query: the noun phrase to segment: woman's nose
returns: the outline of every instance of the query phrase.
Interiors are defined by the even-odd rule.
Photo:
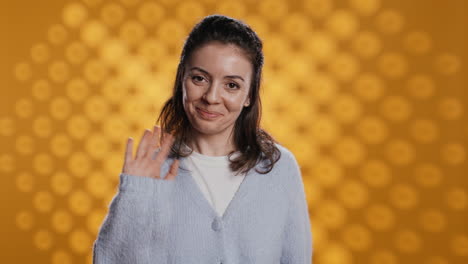
[[[213,82],[212,84],[211,82],[203,96],[205,100],[207,103],[212,104],[218,103],[220,100],[220,91],[221,87],[218,84]]]

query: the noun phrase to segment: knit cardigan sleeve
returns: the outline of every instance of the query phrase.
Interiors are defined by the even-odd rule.
[[[308,210],[308,206],[305,194],[300,168],[294,156],[291,152],[287,151],[284,153],[287,157],[286,174],[290,177],[285,177],[288,182],[284,184],[289,190],[285,190],[289,195],[289,209],[288,218],[283,236],[283,242],[281,260],[281,264],[312,264],[312,254],[313,250],[312,245],[312,240],[311,225]]]
[[[108,212],[98,233],[98,236],[93,245],[93,264],[100,264],[123,263],[147,263],[143,261],[149,259],[152,250],[150,241],[155,241],[149,228],[159,223],[156,223],[159,208],[158,204],[162,202],[163,193],[167,191],[167,185],[171,185],[174,181],[163,180],[121,173],[119,177],[120,181],[117,193],[110,203]]]

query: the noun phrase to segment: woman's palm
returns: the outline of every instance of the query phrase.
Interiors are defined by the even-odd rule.
[[[174,142],[174,138],[172,134],[166,133],[160,138],[160,127],[154,126],[152,133],[148,128],[144,132],[142,138],[139,144],[135,158],[132,157],[133,149],[133,138],[128,138],[126,148],[123,168],[122,173],[138,176],[149,177],[161,179],[160,171],[161,167],[168,155],[170,148]],[[164,179],[168,180],[172,180],[177,176],[179,160],[177,158],[171,165],[169,171]],[[157,154],[155,158],[155,154]]]

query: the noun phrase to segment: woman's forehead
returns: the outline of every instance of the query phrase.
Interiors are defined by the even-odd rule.
[[[243,75],[246,77],[251,74],[252,66],[250,61],[243,50],[235,45],[215,42],[206,44],[195,50],[188,61],[188,70],[195,68],[202,69],[211,74],[228,74]]]

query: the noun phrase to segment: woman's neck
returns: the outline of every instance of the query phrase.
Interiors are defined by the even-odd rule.
[[[214,135],[209,135],[197,133],[194,133],[191,142],[186,143],[192,150],[204,155],[211,156],[226,156],[231,152],[235,150],[235,147],[232,136],[227,136],[222,133]]]

